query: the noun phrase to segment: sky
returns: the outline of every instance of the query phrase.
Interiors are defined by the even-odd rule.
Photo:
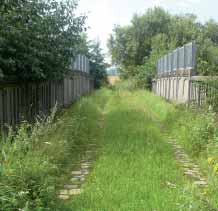
[[[218,21],[218,0],[79,0],[79,5],[77,11],[80,14],[86,14],[88,17],[87,24],[90,28],[88,31],[89,38],[93,40],[94,39],[98,39],[101,41],[101,45],[105,53],[107,54],[107,40],[115,24],[116,25],[126,25],[130,23],[132,16],[136,13],[144,13],[148,8],[158,6],[162,7],[172,14],[177,14],[192,13],[196,14],[201,22],[205,22],[212,18]]]

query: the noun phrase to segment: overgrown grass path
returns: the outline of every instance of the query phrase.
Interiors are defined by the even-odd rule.
[[[170,118],[170,114],[175,108],[171,105],[166,103],[157,97],[146,91],[128,91],[124,89],[118,88],[115,90],[104,89],[99,91],[91,97],[93,105],[101,112],[101,121],[96,126],[98,134],[95,141],[99,147],[99,154],[97,160],[95,161],[93,170],[87,182],[81,195],[77,196],[69,203],[72,210],[85,211],[119,211],[159,211],[190,210],[200,210],[200,206],[197,198],[188,187],[186,179],[174,158],[173,151],[167,141],[168,137],[162,133],[163,128],[168,124]]]

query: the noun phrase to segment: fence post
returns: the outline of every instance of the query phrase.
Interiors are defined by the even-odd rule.
[[[201,100],[201,86],[199,82],[198,87],[198,108],[200,108]]]

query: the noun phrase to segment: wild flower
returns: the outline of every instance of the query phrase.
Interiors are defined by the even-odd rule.
[[[17,193],[19,194],[17,195],[21,196],[25,195],[29,193],[28,191],[21,191]]]
[[[214,155],[213,157],[209,157],[207,160],[209,165],[217,163],[215,162],[218,161],[218,157],[217,156],[215,157]]]
[[[204,189],[203,194],[205,196],[209,195],[208,194],[208,189]]]
[[[218,163],[216,163],[213,168],[214,173],[218,173]]]
[[[212,158],[214,157],[209,157],[208,160],[207,160],[209,165],[211,165],[214,159]]]

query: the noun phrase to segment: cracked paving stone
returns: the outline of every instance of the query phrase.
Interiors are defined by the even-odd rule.
[[[181,163],[188,164],[192,164],[193,166],[192,162],[190,162],[186,160],[182,160],[176,159]]]
[[[89,173],[89,171],[83,171],[82,174],[84,175],[88,175]]]
[[[86,154],[84,160],[86,160],[82,162],[93,161],[94,157],[94,155],[92,154]]]
[[[181,154],[176,154],[175,156],[180,159],[189,159],[189,157],[185,155]]]
[[[82,175],[80,176],[74,176],[71,180],[71,182],[84,182],[85,181],[85,177]]]
[[[84,175],[79,175],[81,176],[74,176],[74,178],[76,178],[80,180],[80,181],[84,181],[85,179]]]
[[[192,161],[189,159],[184,159],[180,160],[177,160],[181,163],[188,163],[192,165],[193,165]]]
[[[69,195],[78,195],[82,193],[81,189],[71,189],[73,190],[69,190]]]
[[[82,158],[81,163],[85,163],[90,161],[87,159],[83,159]]]
[[[85,168],[85,170],[90,168],[86,166],[83,166],[81,167],[83,171]]]
[[[181,163],[183,167],[186,168],[192,168],[193,166],[193,164],[189,162],[186,162],[180,161],[180,165]]]
[[[195,181],[194,184],[201,186],[207,186],[209,184],[205,181]]]
[[[73,177],[72,179],[71,177],[71,182],[80,182],[80,179],[78,178]]]
[[[81,175],[83,173],[80,171],[72,171],[71,174],[74,175]]]
[[[58,198],[62,200],[68,200],[70,198],[69,195],[59,195]]]
[[[207,180],[206,179],[201,177],[200,180],[202,182],[206,182],[207,184]]]
[[[175,155],[184,157],[189,158],[189,156],[187,154],[183,153],[178,153]]]
[[[87,145],[94,148],[98,145],[95,144],[89,144]]]
[[[192,167],[192,163],[188,162],[186,162],[178,161],[180,165],[184,166],[182,167],[187,167],[188,168]]]
[[[64,188],[68,190],[72,189],[76,189],[79,188],[79,185],[64,185]]]
[[[185,160],[185,161],[189,161],[190,162],[188,158],[189,157],[182,156],[178,156],[177,154],[176,158],[178,161]]]
[[[185,175],[190,177],[194,179],[195,178],[196,179],[200,179],[200,175],[196,175],[195,173],[189,172],[184,172]]]
[[[89,153],[93,153],[93,151],[91,150],[87,150],[86,153],[89,154]]]
[[[193,168],[193,170],[199,173],[200,175],[200,169]]]
[[[84,177],[83,175],[76,175],[72,178],[75,178],[80,179]]]
[[[81,169],[86,169],[90,168],[90,165],[81,165]]]
[[[60,193],[60,195],[67,195],[68,194],[68,190],[61,190]]]
[[[182,147],[177,145],[173,145],[174,148],[181,150],[184,149]]]
[[[185,172],[191,173],[195,174],[199,172],[197,172],[192,170],[193,169],[188,168]]]
[[[81,182],[84,182],[85,180],[84,176],[83,178],[80,179]]]
[[[192,169],[186,169],[185,172],[189,172],[195,174],[201,174],[199,172]]]
[[[90,165],[92,163],[89,161],[85,161],[87,162],[81,162],[81,165]]]
[[[88,167],[92,164],[88,162],[86,163],[81,163],[81,166],[88,166]]]

